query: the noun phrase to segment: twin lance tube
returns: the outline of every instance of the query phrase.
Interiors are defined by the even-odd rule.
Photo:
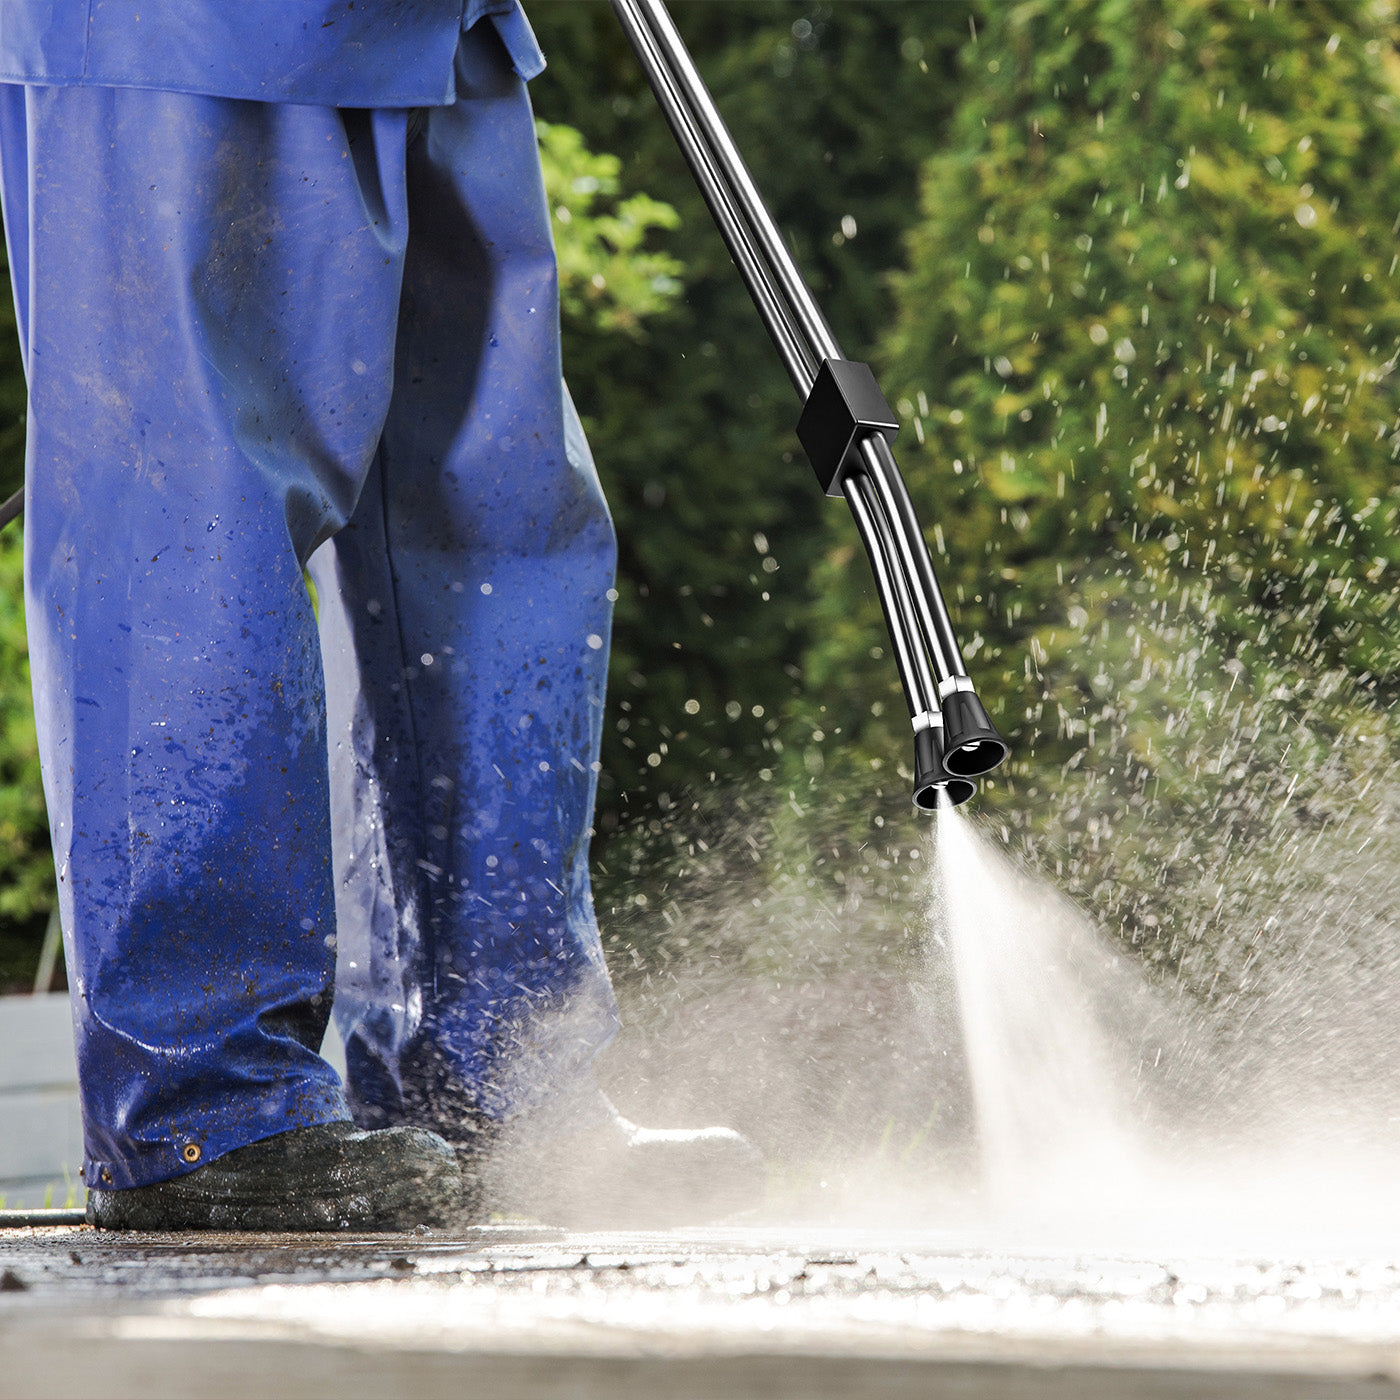
[[[825,494],[845,498],[869,557],[914,730],[914,803],[924,810],[936,809],[941,795],[957,806],[976,792],[976,779],[996,767],[1009,752],[975,693],[966,670],[923,534],[890,446],[899,426],[867,363],[846,359],[790,254],[661,0],[610,0],[723,239],[803,403],[796,430]]]

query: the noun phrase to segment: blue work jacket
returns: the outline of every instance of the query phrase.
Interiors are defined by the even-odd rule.
[[[136,87],[241,99],[348,107],[412,107],[450,104],[454,99],[453,58],[460,30],[488,17],[500,33],[517,72],[527,80],[542,70],[545,62],[517,0],[0,0],[0,81],[25,84]]]

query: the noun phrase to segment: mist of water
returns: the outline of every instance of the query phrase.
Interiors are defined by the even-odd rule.
[[[957,996],[975,1113],[982,1183],[991,1209],[1001,1216],[1040,1216],[1049,1202],[1059,1209],[1090,1185],[1098,1201],[1130,1199],[1139,1188],[1143,1153],[1130,1128],[1131,1091],[1108,1033],[1096,1018],[1087,984],[1125,983],[1124,973],[1098,945],[1071,904],[1023,875],[990,845],[978,839],[971,824],[949,805],[940,810],[937,849],[938,902],[933,916],[945,929],[956,973]]]
[[[1157,985],[1050,884],[1015,865],[972,821],[949,808],[940,813],[931,947],[942,933],[951,947],[975,1118],[983,1225],[1020,1237],[1203,1251],[1300,1249],[1363,1254],[1400,1241],[1400,1205],[1394,1188],[1400,1060],[1392,1047],[1397,943],[1393,933],[1370,951],[1389,976],[1377,987],[1346,950],[1338,910],[1356,919],[1366,865],[1328,901],[1280,903],[1270,921],[1313,925],[1313,940],[1285,939],[1286,966],[1257,1001],[1210,1006]],[[1385,887],[1383,866],[1370,882]]]
[[[1196,1249],[1313,1249],[1335,1255],[1400,1247],[1400,915],[1400,771],[1391,719],[1362,695],[1280,670],[1247,677],[1223,662],[1208,613],[1185,597],[1180,608],[1136,614],[1084,642],[1107,695],[1082,748],[1057,769],[1031,753],[1006,787],[928,822],[897,805],[890,790],[822,776],[784,794],[738,793],[672,835],[679,873],[660,878],[650,857],[601,909],[628,1028],[601,1068],[628,1116],[653,1124],[727,1122],[750,1134],[774,1163],[766,1218],[978,1230],[985,1237]],[[1123,667],[1139,647],[1172,675],[1139,695]]]

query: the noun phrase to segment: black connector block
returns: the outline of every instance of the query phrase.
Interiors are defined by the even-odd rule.
[[[868,363],[824,358],[797,423],[797,433],[825,494],[838,497],[843,495],[841,480],[844,469],[854,462],[858,441],[875,431],[891,443],[898,430],[898,422],[880,389]]]

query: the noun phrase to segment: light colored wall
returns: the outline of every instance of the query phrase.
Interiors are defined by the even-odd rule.
[[[84,1194],[78,1173],[83,1155],[71,1020],[66,992],[39,995],[0,997],[0,1200],[5,1208],[80,1205]],[[343,1074],[345,1053],[333,1026],[323,1049],[326,1058]]]

